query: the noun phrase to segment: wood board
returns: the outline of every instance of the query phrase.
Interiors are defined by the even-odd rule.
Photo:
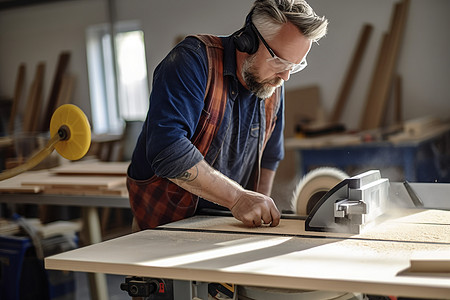
[[[297,237],[277,235],[257,235],[246,233],[191,232],[187,230],[146,230],[137,233],[45,258],[45,268],[51,269],[118,274],[202,281],[207,282],[226,282],[244,285],[297,289],[361,292],[382,295],[395,295],[399,296],[445,298],[450,294],[450,277],[423,276],[419,275],[411,276],[401,273],[409,268],[411,255],[416,252],[428,250],[429,245],[425,243],[397,243],[382,241],[313,237]],[[434,249],[448,249],[450,245],[435,245]]]
[[[394,5],[394,11],[391,17],[391,22],[389,31],[383,38],[382,46],[381,46],[377,62],[367,97],[365,109],[361,119],[360,130],[366,130],[373,129],[381,127],[390,91],[393,84],[394,77],[396,74],[397,63],[406,26],[407,17],[410,4],[410,0],[403,0]]]
[[[423,273],[434,274],[444,276],[450,276],[450,249],[445,249],[443,250],[437,250],[418,252],[413,254],[410,260],[411,262],[410,269],[409,267],[408,272],[413,273]]]
[[[285,98],[285,128],[284,133],[285,137],[292,137],[296,135],[296,128],[298,125],[302,125],[314,123],[320,123],[325,121],[324,118],[323,108],[321,102],[320,87],[316,85],[311,85],[313,86],[304,87],[293,90],[287,90]]]
[[[28,132],[34,132],[38,131],[38,124],[41,110],[42,102],[43,86],[45,71],[46,66],[44,62],[40,62],[36,68],[35,76],[32,83],[29,93],[28,97],[25,111],[23,119],[23,131]]]
[[[64,104],[67,104],[72,103],[72,97],[74,89],[76,78],[75,80],[75,76],[71,75],[64,75],[62,79],[60,91],[59,90],[57,101],[56,108]]]
[[[84,189],[89,190],[114,188],[126,184],[126,178],[117,176],[100,176],[96,175],[90,176],[62,176],[50,174],[39,178],[27,178],[21,182],[22,186],[37,186],[44,187],[44,189],[50,189],[54,190],[59,189],[69,190]]]
[[[55,174],[64,175],[110,175],[127,176],[127,169],[129,165],[129,162],[114,162],[88,161],[86,162],[82,161],[80,162],[76,162],[70,163],[51,169],[50,172]]]
[[[72,186],[62,187],[60,186],[42,187],[42,192],[46,194],[61,195],[73,195],[98,196],[102,195],[104,196],[108,195],[113,196],[117,196],[128,197],[128,191],[125,183],[116,187],[112,187],[104,188],[96,187],[92,188]]]
[[[303,149],[318,148],[333,147],[348,146],[359,145],[364,144],[360,136],[356,134],[331,134],[327,135],[309,138],[289,138],[285,139],[285,145],[286,149]]]
[[[9,121],[8,126],[8,132],[11,136],[15,130],[15,126],[16,118],[22,97],[23,92],[24,88],[24,84],[26,71],[26,67],[24,63],[21,63],[18,68],[14,91],[13,103],[12,104]]]
[[[58,101],[58,97],[62,87],[63,77],[65,73],[69,63],[71,55],[71,53],[67,51],[63,51],[59,56],[51,88],[49,98],[46,104],[46,107],[42,121],[40,125],[41,127],[41,131],[46,131],[49,127],[51,118],[53,114],[57,107]]]
[[[55,174],[46,169],[39,171],[28,171],[6,180],[0,181],[0,193],[38,193],[43,192],[47,194],[82,195],[110,195],[127,196],[126,183],[126,176],[108,175],[63,175]]]
[[[29,193],[33,194],[42,192],[44,188],[37,186],[22,186],[22,181],[42,176],[47,173],[44,171],[30,171],[18,175],[14,177],[1,181],[0,182],[0,193]]]
[[[365,24],[362,28],[355,51],[348,69],[344,80],[337,97],[335,105],[333,111],[331,115],[330,122],[335,123],[339,122],[343,111],[347,102],[347,99],[351,91],[352,87],[360,66],[361,62],[366,50],[371,35],[373,30],[373,26],[369,24]]]
[[[13,145],[13,139],[9,136],[2,136],[4,137],[0,137],[0,148],[9,147]]]
[[[245,227],[241,222],[232,217],[197,216],[187,219],[169,224],[160,226],[161,229],[181,229],[186,228],[203,232],[227,232],[257,234],[272,234],[281,235],[304,236],[356,239],[362,240],[364,239],[386,241],[428,243],[441,243],[450,245],[450,211],[440,210],[429,210],[409,209],[402,212],[396,212],[396,216],[393,216],[382,222],[375,224],[358,235],[341,233],[305,231],[305,220],[286,219],[282,219],[277,227],[264,226],[260,227],[252,228]]]

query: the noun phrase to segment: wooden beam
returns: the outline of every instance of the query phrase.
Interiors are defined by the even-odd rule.
[[[333,112],[330,120],[332,123],[336,123],[340,120],[342,113],[344,109],[354,81],[358,72],[360,65],[368,44],[373,28],[370,24],[365,24],[362,29],[359,38],[353,57],[345,78],[342,86],[337,98]]]
[[[389,32],[385,38],[379,54],[376,67],[367,98],[365,109],[363,113],[360,125],[360,129],[365,130],[374,129],[380,127],[382,120],[393,79],[396,73],[397,59],[401,48],[401,44],[405,29],[410,0],[404,0],[400,3],[397,3],[394,8],[394,12],[391,19],[391,24]]]
[[[57,101],[57,103],[55,107],[56,108],[64,104],[68,104],[72,102],[72,98],[73,90],[75,83],[75,76],[71,75],[64,75],[62,79],[61,86],[58,96]]]
[[[38,128],[36,127],[38,123],[41,109],[42,95],[45,66],[45,62],[40,62],[37,67],[35,75],[30,91],[25,109],[23,121],[23,132],[32,132],[37,130]]]
[[[395,104],[395,108],[394,123],[398,125],[399,124],[403,123],[402,112],[403,93],[403,89],[402,78],[400,75],[397,75],[395,81],[394,98]]]
[[[8,132],[11,136],[13,134],[15,125],[16,117],[20,102],[22,98],[22,94],[24,89],[24,85],[26,70],[25,64],[23,63],[19,66],[18,70],[15,84],[14,95],[10,116],[8,127]]]
[[[52,86],[47,104],[42,121],[40,125],[41,127],[41,131],[48,131],[51,118],[53,113],[57,109],[58,98],[61,88],[64,74],[65,74],[71,55],[70,52],[62,52],[59,57],[55,73],[53,80]]]

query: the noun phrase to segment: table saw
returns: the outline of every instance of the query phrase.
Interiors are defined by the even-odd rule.
[[[256,228],[248,228],[231,216],[198,216],[49,257],[45,259],[45,268],[50,269],[105,273],[152,278],[174,279],[174,299],[208,299],[204,283],[213,282],[234,283],[243,288],[244,292],[272,287],[280,292],[296,290],[298,294],[319,291],[333,294],[322,294],[322,299],[329,299],[346,293],[427,298],[432,299],[450,299],[450,184],[394,183],[380,177],[376,170],[343,180],[320,199],[308,216],[284,215],[278,227],[263,226]]]

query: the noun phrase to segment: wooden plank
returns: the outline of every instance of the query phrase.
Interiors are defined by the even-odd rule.
[[[395,4],[394,11],[391,21],[389,36],[387,40],[386,50],[384,54],[383,64],[378,63],[380,67],[378,75],[372,82],[366,103],[366,108],[363,115],[361,129],[365,130],[378,128],[381,124],[387,101],[392,84],[396,68],[397,60],[401,48],[401,44],[405,29],[410,0],[403,0],[402,2]]]
[[[320,88],[316,85],[305,87],[293,90],[286,90],[285,119],[286,124],[284,133],[286,138],[295,136],[297,126],[316,122],[325,121],[321,117],[321,103]]]
[[[290,138],[285,140],[285,145],[286,149],[290,149],[294,150],[299,149],[307,149],[316,148],[320,149],[326,147],[338,147],[347,146],[358,145],[362,143],[361,137],[356,134],[331,134],[327,135],[309,138]]]
[[[45,268],[52,269],[142,276],[213,282],[226,282],[244,285],[296,289],[319,290],[369,293],[369,294],[435,298],[446,298],[450,293],[450,277],[402,276],[397,274],[409,267],[411,255],[417,251],[425,251],[431,246],[423,243],[398,243],[377,241],[346,240],[327,238],[316,238],[242,234],[225,233],[146,230],[115,239],[45,258]],[[434,245],[435,249],[445,249],[449,246]]]
[[[360,65],[368,44],[371,34],[373,30],[373,26],[369,24],[365,24],[362,29],[360,34],[356,48],[348,70],[347,71],[343,84],[338,95],[330,121],[333,123],[339,122],[343,111],[345,107],[346,103],[355,79],[359,69]]]
[[[286,91],[285,102],[285,127],[284,134],[285,138],[293,138],[296,134],[296,126],[308,123],[312,123],[324,121],[323,112],[321,105],[320,88],[316,85]],[[297,153],[293,150],[286,150],[284,159],[280,163],[276,174],[275,181],[276,185],[285,184],[294,178],[295,178],[298,170]]]
[[[388,98],[382,118],[381,125],[384,128],[388,128],[390,127],[397,131],[401,130],[403,125],[402,116],[402,101],[403,93],[402,88],[403,90],[402,83],[402,75],[396,74],[393,80],[391,88],[390,95]]]
[[[450,274],[450,249],[446,250],[436,251],[429,251],[416,253],[411,257],[410,261],[411,265],[407,272],[410,273],[425,273],[438,275]]]
[[[42,192],[43,188],[36,186],[22,186],[22,181],[31,178],[33,178],[44,175],[46,171],[30,171],[23,173],[11,178],[4,180],[0,181],[0,193],[38,193]]]
[[[41,124],[40,131],[47,131],[49,127],[51,118],[53,113],[57,107],[58,97],[61,90],[63,76],[66,71],[69,61],[70,61],[71,53],[67,51],[60,53],[58,60],[49,97]]]
[[[38,125],[41,110],[42,94],[43,88],[43,84],[45,68],[45,63],[41,62],[37,66],[35,75],[30,91],[25,109],[23,120],[23,131],[28,132],[33,132],[37,130],[37,123]]]
[[[449,131],[450,129],[450,124],[446,123],[442,124],[436,123],[433,124],[433,118],[423,117],[416,119],[410,120],[405,122],[403,131],[394,135],[389,136],[388,140],[393,143],[403,143],[407,142],[414,143],[419,143],[435,137],[437,137]]]
[[[403,122],[403,116],[402,118],[403,112],[402,108],[403,96],[403,89],[402,76],[398,74],[397,75],[395,79],[394,98],[394,123],[397,124],[402,124]]]
[[[84,189],[88,191],[92,191],[102,189],[112,188],[124,185],[126,181],[126,177],[118,176],[96,176],[98,175],[90,176],[64,176],[52,175],[50,174],[46,176],[42,176],[34,178],[27,178],[21,182],[22,186],[37,186],[44,187],[44,189],[49,188],[53,190],[60,189],[67,191],[73,190],[76,195],[78,189]]]
[[[72,103],[72,96],[75,83],[75,76],[69,75],[64,75],[62,79],[61,88],[59,92],[58,97],[56,108],[64,104],[67,104]]]
[[[13,134],[16,120],[17,112],[22,98],[22,94],[24,89],[24,85],[26,69],[24,62],[19,67],[16,79],[14,93],[13,101],[12,105],[8,127],[8,132],[10,135]]]
[[[51,173],[61,175],[111,175],[126,176],[129,162],[108,162],[96,161],[92,162],[88,161],[80,161],[66,164],[49,170]]]
[[[374,110],[374,106],[378,105],[372,98],[377,89],[377,86],[379,82],[383,72],[385,58],[388,45],[389,35],[388,33],[383,33],[382,39],[377,58],[374,70],[372,76],[371,83],[367,94],[366,101],[360,122],[360,129],[362,130],[366,128],[375,121],[371,119],[375,116],[370,113]]]
[[[438,210],[422,210],[411,209],[398,212],[399,215],[390,217],[386,221],[374,224],[374,226],[365,230],[360,235],[341,233],[305,231],[304,220],[282,219],[278,227],[265,226],[253,228],[249,228],[245,226],[239,221],[231,217],[196,216],[192,218],[161,226],[161,228],[176,229],[193,229],[201,231],[228,232],[236,232],[254,234],[272,234],[302,236],[313,236],[320,237],[361,239],[376,240],[427,243],[444,243],[450,245],[450,215],[450,211]]]
[[[15,221],[4,219],[0,219],[0,235],[14,235],[18,234],[23,233],[23,232],[19,224]],[[27,218],[28,223],[29,223],[35,227],[41,225],[39,219],[31,218]]]
[[[95,188],[86,187],[78,188],[70,186],[68,187],[51,186],[47,187],[39,187],[44,191],[42,192],[46,194],[61,195],[80,195],[91,196],[102,195],[121,196],[125,197],[128,196],[127,188],[126,188],[125,184],[114,187],[105,188],[101,188],[93,187]]]
[[[9,136],[2,136],[4,137],[0,137],[0,148],[9,147],[13,145],[13,139]]]

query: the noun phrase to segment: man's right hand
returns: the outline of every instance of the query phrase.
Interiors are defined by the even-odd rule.
[[[240,195],[231,209],[230,209],[234,217],[242,222],[249,227],[258,227],[264,224],[270,224],[270,226],[277,226],[280,221],[280,214],[272,198],[262,194],[247,190],[243,190]]]
[[[234,217],[250,227],[261,226],[263,223],[272,226],[278,226],[280,219],[280,214],[272,198],[260,193],[247,190],[234,181],[224,175],[207,164],[203,159],[199,163],[176,178],[170,178],[171,181],[188,191],[204,199],[221,205],[230,209]]]

